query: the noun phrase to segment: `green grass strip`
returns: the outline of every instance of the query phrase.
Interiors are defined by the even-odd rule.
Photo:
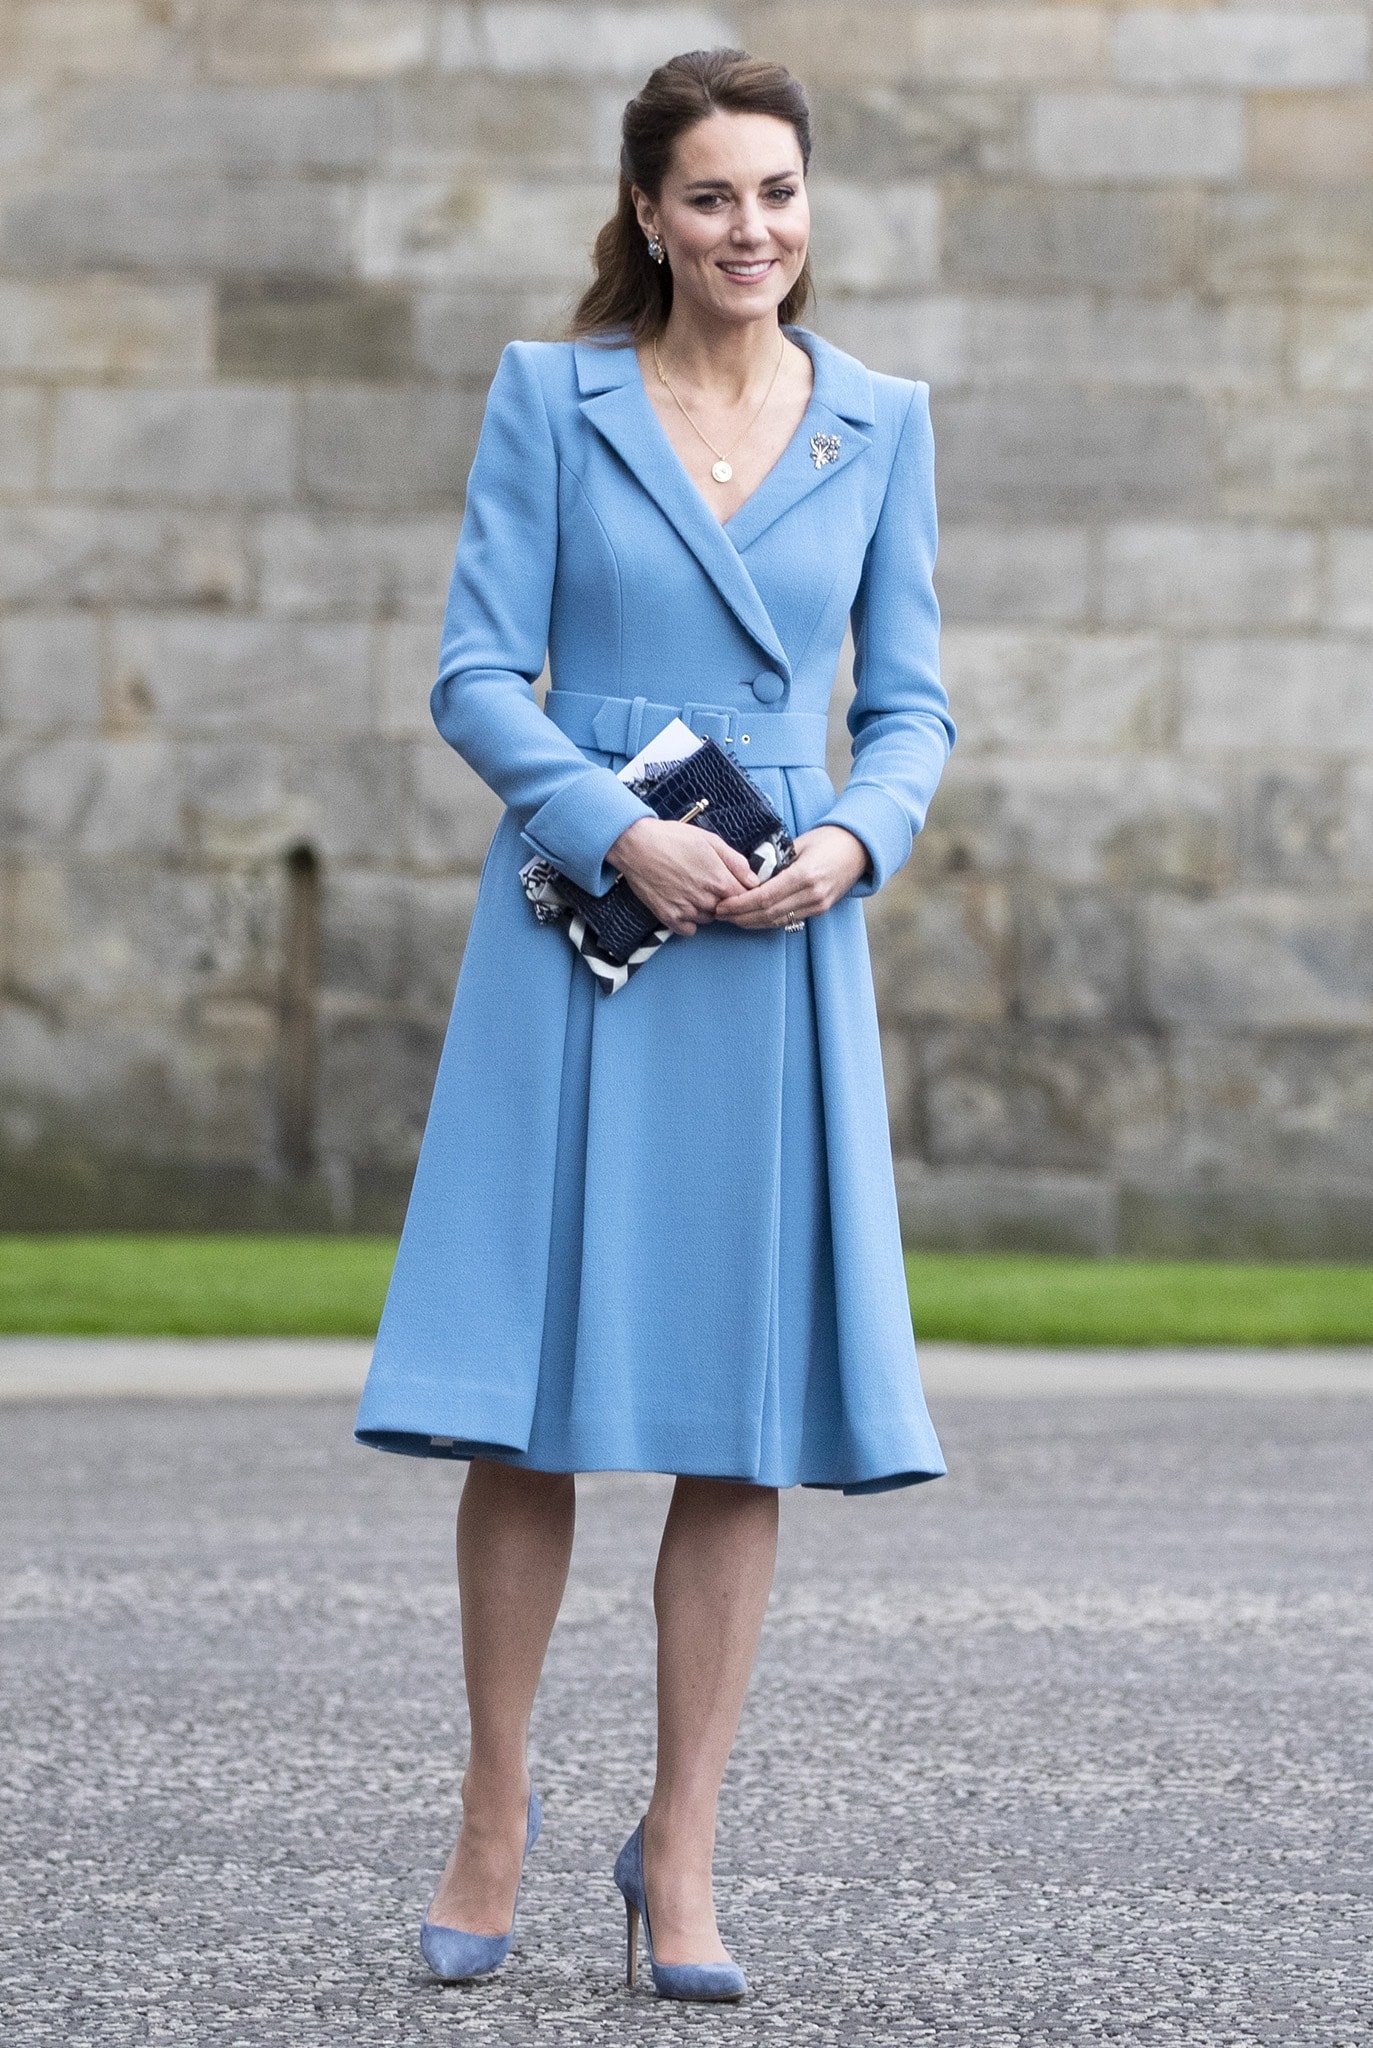
[[[0,1235],[0,1330],[7,1333],[211,1336],[373,1336],[395,1252],[392,1237],[149,1233],[97,1235]]]
[[[1373,1343],[1373,1267],[1336,1264],[1283,1264],[1001,1255],[953,1255],[908,1253],[907,1278],[918,1338],[1050,1347],[1250,1346],[1365,1345]]]
[[[1361,1266],[910,1253],[906,1265],[917,1338],[1041,1346],[1277,1346],[1373,1344],[1373,1268]],[[0,1332],[15,1334],[371,1337],[375,1329],[396,1249],[393,1237],[206,1234],[0,1235]]]

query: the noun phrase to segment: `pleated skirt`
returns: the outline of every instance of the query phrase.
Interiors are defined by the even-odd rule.
[[[761,935],[701,926],[697,935],[732,952],[714,986],[719,1033],[732,1028],[727,1004],[744,945],[778,945],[780,1008],[769,1018],[769,1087],[780,1069],[779,1160],[758,1161],[759,1200],[773,1189],[770,1230],[750,1205],[748,1161],[730,1160],[713,1214],[688,1219],[697,1267],[674,1274],[670,1299],[661,1294],[657,1231],[609,1238],[587,1227],[587,1161],[592,1152],[590,1118],[618,1114],[592,1054],[608,1007],[659,994],[679,975],[677,1017],[695,938],[674,938],[615,995],[603,994],[558,925],[537,926],[521,901],[523,943],[563,949],[567,964],[555,1148],[543,1147],[553,1178],[536,1373],[522,1444],[481,1434],[486,1404],[479,1391],[448,1402],[423,1394],[442,1364],[410,1372],[403,1352],[408,1298],[394,1276],[379,1351],[359,1412],[356,1439],[375,1448],[463,1459],[476,1455],[518,1467],[558,1472],[636,1469],[867,1493],[932,1479],[947,1469],[920,1388],[900,1250],[875,1014],[861,908],[856,900],[835,908],[856,923],[858,950],[845,956],[845,993],[817,984],[816,950],[835,962],[844,951],[833,930]],[[731,1411],[736,1390],[728,1356],[712,1362],[719,1426],[672,1379],[694,1370],[686,1346],[674,1356],[673,1317],[689,1322],[690,1289],[717,1290],[743,1245],[769,1295],[766,1356],[738,1374],[738,1399],[749,1406],[746,1428]],[[643,1384],[621,1364],[603,1386],[583,1298],[587,1260],[619,1262],[615,1292],[629,1298],[643,1336]],[[830,1099],[862,1104],[869,1173],[836,1173],[828,1151],[824,1054],[820,1016],[829,1003],[828,1062],[832,1077],[848,1039],[869,1068],[859,1086],[848,1070]],[[805,769],[757,771],[792,832],[800,832],[832,799],[828,776]],[[729,1103],[712,1100],[703,1118],[684,1097],[664,1106],[656,1147],[729,1146]],[[481,891],[503,888],[526,851],[507,813],[483,871]],[[652,1057],[671,1073],[674,1008],[667,1001],[655,1019]],[[847,1213],[837,1239],[832,1204],[835,1184],[864,1191],[871,1215]],[[742,1438],[758,1446],[747,1471],[720,1449]],[[455,1003],[480,1000],[476,973],[460,978]],[[469,948],[502,943],[476,916]],[[463,1358],[464,1386],[481,1379],[481,1358]],[[683,1031],[683,1064],[701,1029],[699,1015]],[[483,1171],[481,1147],[462,1155],[466,1175]],[[482,1215],[480,1192],[465,1188],[466,1215]],[[598,1263],[594,1291],[605,1301],[608,1273]],[[483,1073],[468,1072],[462,1086],[479,1096]],[[709,1180],[697,1179],[695,1201],[709,1200]],[[437,1199],[418,1183],[412,1205]],[[501,920],[517,915],[502,897]]]

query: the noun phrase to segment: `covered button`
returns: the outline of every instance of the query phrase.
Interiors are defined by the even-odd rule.
[[[776,702],[783,696],[785,689],[783,678],[774,671],[764,671],[753,677],[751,686],[753,693],[759,701],[770,704]]]

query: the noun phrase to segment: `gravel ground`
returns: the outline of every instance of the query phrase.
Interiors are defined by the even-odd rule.
[[[779,1578],[723,1804],[716,1870],[721,1930],[754,1986],[741,2007],[677,2006],[623,1986],[623,1916],[609,1869],[646,1796],[652,1762],[652,1557],[669,1481],[616,1475],[582,1481],[572,1583],[549,1657],[531,1745],[546,1827],[527,1869],[515,1952],[495,1979],[447,1990],[427,1974],[414,1935],[455,1826],[464,1726],[451,1542],[460,1468],[384,1455],[352,1444],[350,1399],[65,1402],[8,1407],[11,1480],[0,1508],[4,1742],[0,1749],[0,2039],[10,2044],[281,2044],[575,2043],[714,2036],[777,2044],[902,2041],[977,2048],[1254,2043],[1364,2048],[1373,2034],[1369,1817],[1373,1588],[1368,1400],[1189,1394],[1037,1399],[954,1396],[933,1404],[951,1474],[909,1492],[859,1499],[785,1494]]]

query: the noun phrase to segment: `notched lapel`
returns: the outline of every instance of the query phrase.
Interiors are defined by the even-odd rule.
[[[692,551],[736,617],[789,682],[792,667],[765,606],[734,545],[684,469],[639,383],[626,380],[582,399],[582,411],[615,450]],[[630,379],[638,378],[637,366],[629,362]],[[632,348],[613,352],[632,356]]]
[[[804,329],[815,367],[815,382],[806,416],[778,463],[725,527],[714,514],[680,460],[644,388],[633,346],[629,341],[610,345],[580,337],[574,344],[581,409],[670,521],[746,630],[791,683],[791,663],[743,559],[742,551],[785,512],[840,472],[871,445],[874,417],[870,376],[860,363]],[[839,455],[819,468],[814,463],[809,441],[816,432],[839,436]]]

